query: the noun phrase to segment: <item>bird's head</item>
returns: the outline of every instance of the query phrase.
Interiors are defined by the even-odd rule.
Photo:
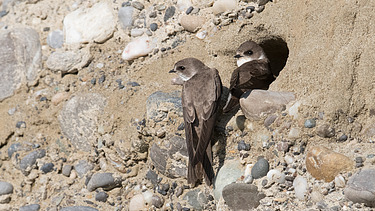
[[[175,64],[173,69],[168,72],[171,73],[175,73],[179,76],[181,80],[185,82],[189,80],[201,70],[204,69],[205,65],[199,60],[194,58],[187,58],[179,61]]]
[[[236,55],[234,56],[237,60],[237,65],[238,67],[247,62],[253,61],[254,60],[258,60],[267,59],[266,55],[262,48],[256,43],[252,41],[247,41],[242,44],[239,47],[236,52]]]

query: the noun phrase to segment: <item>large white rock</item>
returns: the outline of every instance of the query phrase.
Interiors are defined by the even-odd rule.
[[[221,13],[228,11],[229,11],[233,10],[237,8],[237,1],[235,0],[219,0],[215,2],[212,9],[213,9],[213,12],[215,15]]]
[[[156,42],[149,37],[145,35],[145,36],[140,37],[127,44],[122,54],[122,58],[125,60],[132,60],[139,57],[148,55],[154,49],[156,45]]]
[[[116,20],[111,8],[107,3],[103,2],[95,4],[92,8],[87,9],[78,9],[73,12],[69,13],[64,19],[64,29],[66,44],[86,43],[90,42],[94,42],[101,43],[105,41],[111,37],[116,27],[117,20]]]
[[[277,92],[265,90],[252,90],[247,92],[242,96],[240,100],[240,104],[242,111],[248,119],[258,119],[266,116],[275,112],[285,110],[287,104],[295,99],[294,93],[288,92]]]

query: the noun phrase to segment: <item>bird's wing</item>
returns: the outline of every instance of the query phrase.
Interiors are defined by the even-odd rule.
[[[201,115],[202,120],[199,125],[200,127],[199,141],[198,144],[193,161],[193,165],[197,164],[199,161],[203,162],[203,157],[205,156],[208,145],[210,144],[212,132],[213,132],[216,120],[216,115],[219,102],[221,96],[222,88],[221,80],[217,70],[212,68],[213,76],[212,76],[214,80],[207,80],[208,83],[212,82],[207,89],[207,97],[203,100],[203,106],[202,108],[203,112]]]
[[[269,78],[271,74],[268,63],[263,61],[251,61],[246,63],[245,63],[233,71],[230,82],[230,90],[235,89],[243,89],[260,88],[264,88],[261,86],[265,86],[261,83],[267,83]]]

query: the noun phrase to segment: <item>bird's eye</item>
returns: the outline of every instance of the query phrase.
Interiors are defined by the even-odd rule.
[[[185,70],[185,67],[184,66],[180,66],[179,69],[181,70]]]
[[[252,55],[254,53],[250,50],[244,53],[248,54],[246,55]]]

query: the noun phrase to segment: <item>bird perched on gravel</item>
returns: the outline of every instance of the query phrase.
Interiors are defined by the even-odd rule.
[[[239,99],[243,94],[251,89],[268,89],[269,85],[274,79],[274,78],[269,66],[269,61],[266,55],[261,46],[256,43],[252,41],[247,41],[240,45],[236,52],[235,58],[237,59],[237,66],[239,67],[234,70],[231,76],[229,91],[230,91],[227,102],[223,109],[223,112],[226,113],[237,107],[239,104]]]
[[[218,72],[216,69],[207,67],[206,65],[199,60],[194,58],[187,58],[177,62],[169,73],[176,73],[179,77],[172,80],[172,84],[182,85],[182,100],[183,114],[185,126],[185,131],[187,147],[189,158],[187,179],[190,184],[196,185],[204,177],[206,184],[211,185],[214,175],[212,163],[211,139],[215,124],[218,108],[218,106],[222,91],[222,83]]]

